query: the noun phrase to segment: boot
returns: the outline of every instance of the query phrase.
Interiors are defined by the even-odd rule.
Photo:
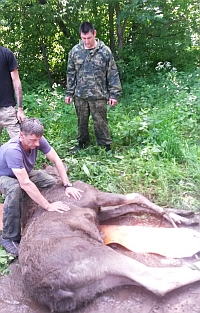
[[[107,152],[111,150],[111,146],[109,145],[105,145],[105,151]]]
[[[80,150],[84,149],[86,145],[86,142],[82,142],[80,141],[77,146],[74,147],[71,153],[74,154],[75,154]]]
[[[111,150],[111,145],[103,145],[100,147],[105,148],[106,153],[107,152]]]

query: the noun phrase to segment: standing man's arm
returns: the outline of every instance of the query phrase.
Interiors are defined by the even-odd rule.
[[[76,74],[75,65],[73,61],[72,55],[72,51],[69,53],[68,60],[66,75],[67,79],[66,90],[65,102],[68,106],[72,102],[75,89],[76,81]]]
[[[23,110],[22,97],[22,87],[19,75],[18,69],[16,68],[15,70],[11,72],[11,76],[15,93],[18,107],[17,113],[17,117],[20,123],[26,118],[26,117]]]
[[[109,102],[110,106],[114,106],[118,103],[118,99],[121,93],[122,89],[120,80],[116,64],[112,55],[112,52],[110,56],[109,65],[107,71],[107,83],[109,95]]]
[[[51,147],[50,153],[49,151],[46,155],[46,156],[55,166],[58,172],[63,184],[63,186],[67,185],[69,182],[68,175],[67,177],[66,170],[62,161],[54,149]],[[65,192],[67,197],[70,197],[70,194],[74,199],[78,200],[82,197],[81,193],[83,192],[82,190],[72,187],[67,187]]]

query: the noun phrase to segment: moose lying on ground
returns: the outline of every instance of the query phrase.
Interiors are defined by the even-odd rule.
[[[70,210],[62,214],[55,212],[48,212],[39,207],[32,201],[25,203],[26,207],[34,212],[28,221],[23,232],[19,250],[19,261],[25,285],[32,297],[40,303],[48,306],[52,312],[64,312],[71,311],[92,299],[97,295],[117,286],[128,285],[141,285],[156,294],[161,296],[172,290],[200,279],[200,273],[198,269],[194,270],[186,266],[171,268],[150,268],[104,245],[98,226],[98,219],[105,219],[139,209],[139,207],[127,204],[137,203],[145,206],[153,212],[159,213],[168,219],[178,222],[189,224],[191,220],[180,216],[170,210],[165,210],[154,204],[140,194],[135,193],[123,195],[101,192],[88,184],[78,181],[72,185],[84,191],[82,199],[78,201],[66,198],[63,187],[59,184],[41,192],[50,201],[62,201],[69,204]],[[101,212],[100,207],[119,206],[118,208]]]

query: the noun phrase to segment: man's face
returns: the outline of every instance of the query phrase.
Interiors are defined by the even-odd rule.
[[[22,132],[20,132],[20,141],[24,150],[29,151],[30,149],[34,149],[40,145],[40,141],[41,137],[40,135],[39,137],[34,134],[25,134]]]
[[[94,34],[91,32],[87,32],[89,33],[85,34],[81,32],[81,38],[83,42],[86,49],[91,49],[95,47],[96,46],[96,42],[95,38],[96,34],[96,30],[95,29]]]

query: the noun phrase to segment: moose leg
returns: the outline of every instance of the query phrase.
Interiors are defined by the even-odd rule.
[[[99,254],[98,257],[98,261],[100,261],[97,273],[97,277],[94,277],[96,272],[95,271],[91,272],[94,274],[91,281],[87,281],[87,286],[82,286],[82,293],[85,288],[88,289],[93,290],[95,294],[103,292],[111,288],[124,285],[139,285],[144,287],[148,290],[159,296],[163,296],[167,293],[173,290],[186,285],[200,280],[200,271],[198,267],[200,262],[196,262],[197,266],[192,268],[186,265],[185,266],[170,268],[152,268],[145,265],[124,255],[117,253],[112,250],[109,254],[107,250],[107,252],[102,254],[102,258]],[[77,270],[80,271],[79,264]],[[103,259],[101,263],[101,258]],[[92,284],[94,286],[91,288]]]
[[[200,271],[186,266],[171,268],[151,268],[141,263],[115,251],[108,247],[99,244],[91,248],[88,246],[90,255],[89,259],[82,250],[81,257],[75,261],[68,263],[63,262],[62,267],[58,268],[54,271],[49,271],[45,274],[39,269],[36,274],[41,276],[40,279],[35,280],[35,275],[32,275],[32,271],[28,273],[22,271],[22,274],[26,276],[25,282],[27,290],[30,290],[33,297],[41,303],[50,307],[51,311],[62,312],[71,311],[75,309],[79,306],[90,301],[96,296],[113,288],[126,285],[140,285],[158,296],[162,296],[175,289],[193,282],[200,280]],[[57,278],[55,280],[55,274]]]
[[[155,204],[139,193],[121,194],[102,192],[90,185],[80,181],[76,181],[73,185],[78,188],[84,191],[83,198],[79,202],[79,206],[88,207],[93,209],[98,213],[100,207],[113,207],[118,206],[117,210],[113,208],[113,213],[112,210],[107,210],[106,214],[100,211],[100,220],[111,219],[109,218],[115,217],[132,212],[141,212],[142,208],[144,213],[145,209],[151,210],[151,213],[155,213],[161,215],[173,224],[174,228],[177,225],[173,222],[189,225],[196,223],[193,219],[186,218],[181,216],[183,211],[181,209],[179,214],[176,209],[174,212],[172,209],[165,209]]]
[[[141,264],[138,265],[135,260],[129,258],[123,265],[123,269],[124,275],[127,270],[126,277],[132,279],[150,291],[159,296],[163,296],[167,293],[178,288],[186,285],[200,280],[200,275],[199,262],[197,262],[197,266],[193,269],[186,265],[184,266],[172,268],[154,268],[146,267],[145,265]]]
[[[146,210],[141,208],[141,206],[154,211],[154,213],[162,215],[165,218],[170,222],[171,222],[174,227],[177,227],[175,223],[182,224],[190,225],[195,223],[195,221],[179,215],[177,209],[174,213],[172,209],[165,209],[157,205],[149,200],[145,197],[138,193],[132,193],[124,195],[120,194],[107,193],[101,192],[97,193],[96,201],[97,205],[102,207],[111,206],[124,205],[117,208],[113,210],[108,210],[105,212],[100,212],[100,220],[111,219],[109,218],[115,217],[132,212],[137,212],[142,210],[144,211]],[[125,205],[136,204],[131,206],[125,206]],[[182,214],[182,211],[179,213]]]
[[[196,281],[200,280],[200,271],[192,269],[186,266],[178,268],[151,268],[122,254],[117,253],[111,249],[104,249],[100,255],[100,253],[92,255],[92,261],[89,265],[89,273],[85,267],[85,260],[76,263],[73,267],[73,273],[81,273],[81,278],[77,276],[72,284],[78,288],[73,288],[75,302],[73,301],[74,306],[69,309],[75,309],[75,306],[80,305],[92,299],[97,295],[113,288],[125,285],[137,285],[142,286],[153,293],[158,296],[163,296],[167,293],[173,290]],[[69,302],[69,298],[65,304],[65,310]],[[57,302],[58,297],[55,297],[55,301]],[[66,269],[62,269],[64,274]],[[61,303],[65,302],[61,299]]]
[[[112,218],[115,218],[126,214],[133,213],[143,213],[152,214],[152,210],[146,207],[143,207],[136,204],[127,204],[129,205],[124,205],[113,207],[109,207],[108,209],[105,207],[101,209],[98,215],[99,220],[100,222],[108,220]],[[190,211],[174,209],[165,209],[165,210],[168,214],[171,213],[172,218],[174,214],[178,215],[179,220],[181,220],[181,224],[188,225],[194,225],[199,224],[199,222],[194,213],[194,212]]]

